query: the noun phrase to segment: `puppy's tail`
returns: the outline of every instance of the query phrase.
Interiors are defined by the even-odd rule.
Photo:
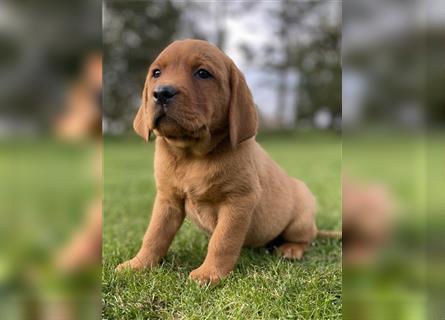
[[[317,233],[317,238],[329,238],[341,240],[342,238],[342,231],[321,230],[318,230]]]

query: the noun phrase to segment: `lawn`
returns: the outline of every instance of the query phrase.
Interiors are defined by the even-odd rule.
[[[155,194],[153,171],[153,143],[147,144],[134,138],[107,138],[104,144],[104,209],[102,299],[103,299],[103,319],[340,319],[342,311],[342,282],[341,243],[335,240],[317,239],[307,252],[303,260],[298,262],[287,261],[264,249],[244,249],[234,272],[217,286],[201,287],[188,279],[189,273],[200,265],[206,255],[207,237],[187,220],[178,233],[166,257],[160,266],[152,271],[115,273],[114,269],[117,264],[132,257],[137,251],[148,223]],[[289,174],[305,181],[317,197],[319,207],[317,221],[319,228],[328,229],[341,229],[340,198],[341,138],[332,134],[296,134],[263,136],[258,140],[270,154]]]

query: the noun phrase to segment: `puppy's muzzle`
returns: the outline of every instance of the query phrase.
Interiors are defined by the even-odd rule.
[[[155,109],[153,119],[153,127],[157,127],[161,119],[165,117],[168,109],[171,103],[178,92],[174,86],[168,85],[159,85],[154,89],[153,94],[153,99],[155,103]]]

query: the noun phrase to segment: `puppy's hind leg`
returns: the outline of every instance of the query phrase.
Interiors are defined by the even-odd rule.
[[[293,222],[286,228],[283,234],[284,243],[277,248],[278,252],[283,258],[300,260],[303,256],[304,251],[306,248],[312,241],[317,233],[316,228],[314,223],[310,226],[306,226],[306,228],[301,228],[303,227],[297,223],[299,222]]]
[[[285,241],[277,249],[279,254],[283,257],[289,259],[295,259],[300,260],[303,256],[304,251],[307,247],[317,235],[317,229],[315,223],[316,202],[314,196],[303,182],[295,180],[296,190],[296,202],[292,220],[280,236]]]

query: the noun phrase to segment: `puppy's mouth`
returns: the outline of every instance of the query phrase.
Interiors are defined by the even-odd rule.
[[[161,120],[166,117],[166,112],[165,114],[164,108],[159,108],[161,109],[156,110],[152,120],[152,127],[154,128],[158,128]]]
[[[175,141],[193,142],[197,142],[201,139],[190,136],[182,135],[181,136],[165,135],[164,137],[168,139],[168,140]]]
[[[202,133],[204,129],[204,128],[199,129],[199,130],[191,132],[185,130],[176,123],[175,124],[175,125],[182,129],[176,130],[167,130],[169,129],[163,130],[161,128],[161,134],[166,138],[169,140],[175,141],[194,142],[198,142],[202,137]]]
[[[164,137],[168,139],[174,141],[185,141],[189,142],[198,141],[203,137],[203,133],[206,129],[205,125],[201,126],[197,129],[191,130],[186,128],[184,124],[179,121],[174,115],[168,113],[161,109],[158,109],[155,113],[152,119],[152,128],[154,128],[156,134]]]

